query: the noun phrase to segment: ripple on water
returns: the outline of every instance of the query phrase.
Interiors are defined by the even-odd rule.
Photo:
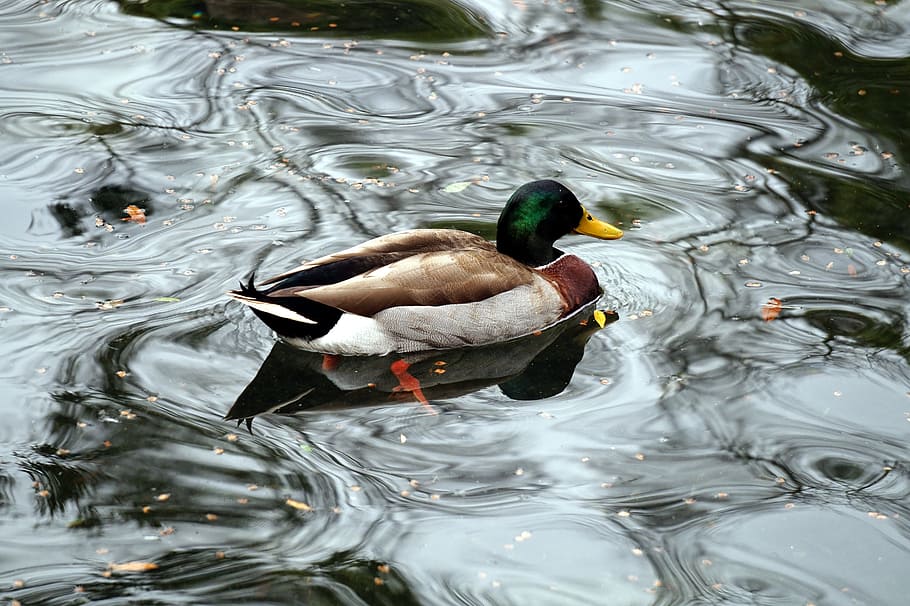
[[[125,15],[119,2],[5,3],[0,62],[8,81],[0,123],[1,188],[18,202],[4,214],[0,328],[7,331],[2,374],[10,427],[0,471],[0,494],[10,522],[6,548],[30,562],[8,573],[9,597],[25,604],[79,598],[124,603],[141,587],[163,603],[259,600],[388,603],[666,602],[889,603],[906,560],[907,274],[897,249],[861,234],[837,208],[845,185],[859,183],[900,210],[900,151],[840,106],[904,55],[901,8],[843,3],[684,5],[656,1],[606,5],[530,4],[477,7],[493,31],[454,41],[353,40],[342,19],[329,35],[279,26],[265,33],[192,30],[189,22]],[[567,238],[564,247],[591,261],[620,320],[592,337],[566,391],[540,402],[510,400],[499,386],[433,402],[434,413],[402,396],[370,407],[257,419],[251,434],[219,420],[262,363],[275,338],[250,313],[221,296],[248,272],[276,273],[308,258],[399,228],[458,224],[491,234],[501,205],[519,182],[541,177],[560,177],[605,218],[622,222],[627,238],[609,243]],[[777,51],[789,42],[832,57],[808,69]],[[102,577],[110,562],[153,561],[158,570]],[[146,224],[122,221],[127,203],[145,207]],[[763,309],[773,296],[782,303],[771,320]],[[461,193],[444,187],[470,181]]]
[[[902,504],[910,491],[910,481],[897,444],[874,445],[869,444],[843,445],[832,446],[830,441],[822,440],[823,436],[814,436],[809,440],[791,435],[782,435],[777,438],[775,459],[786,473],[782,488],[797,491],[805,491],[808,499],[819,498],[822,502],[831,504],[839,501],[858,504],[864,502],[874,511],[880,510],[900,514],[907,508]]]
[[[684,568],[692,593],[730,600],[753,599],[760,594],[768,604],[789,604],[795,596],[806,601],[823,601],[835,604],[850,604],[857,600],[869,603],[880,602],[891,594],[901,562],[901,555],[885,535],[887,522],[837,509],[808,506],[786,509],[780,505],[749,511],[749,515],[731,516],[706,530],[692,528],[675,543],[676,558]],[[851,549],[843,547],[860,535],[865,538]],[[875,583],[857,583],[856,579],[875,579]],[[854,573],[844,577],[844,570],[850,570]]]
[[[250,98],[257,99],[259,94],[274,95],[273,104],[280,101],[280,114],[299,115],[298,119],[313,120],[321,116],[325,123],[333,125],[367,119],[376,124],[398,124],[402,121],[424,123],[451,111],[433,92],[435,86],[445,86],[445,79],[438,75],[429,80],[417,62],[411,61],[401,52],[389,52],[391,61],[386,61],[377,69],[375,48],[328,49],[316,50],[313,45],[304,45],[278,53],[265,49],[250,48],[250,55],[239,69],[241,75],[246,75],[243,86],[255,94]],[[358,94],[369,90],[369,95]],[[275,81],[283,83],[276,88]]]

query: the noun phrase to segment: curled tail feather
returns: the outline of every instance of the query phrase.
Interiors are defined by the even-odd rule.
[[[251,273],[246,283],[241,281],[239,290],[230,290],[227,294],[250,307],[259,318],[282,337],[308,339],[317,338],[326,334],[335,324],[342,314],[341,310],[308,299],[297,294],[295,288],[285,288],[281,282],[265,290],[258,290],[255,285],[255,273]],[[277,296],[270,293],[281,291]]]

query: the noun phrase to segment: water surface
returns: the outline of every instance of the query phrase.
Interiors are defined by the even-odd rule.
[[[262,2],[13,2],[0,7],[0,353],[0,411],[0,585],[5,601],[23,604],[764,604],[904,604],[910,554],[908,440],[910,433],[910,181],[907,176],[910,14],[903,2],[464,2],[334,3]],[[391,230],[458,226],[490,236],[505,199],[520,183],[555,177],[570,186],[587,206],[628,230],[620,242],[567,238],[563,247],[591,261],[606,292],[596,306],[619,316],[602,330],[575,326],[549,349],[526,344],[481,357],[452,353],[410,367],[428,387],[428,399],[364,377],[372,366],[327,375],[305,355],[283,349],[261,322],[222,294],[255,269],[269,274]],[[307,391],[306,380],[319,386],[319,410],[258,416],[251,432],[223,419],[242,393],[260,405]]]

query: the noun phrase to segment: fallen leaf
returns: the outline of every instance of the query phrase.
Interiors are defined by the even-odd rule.
[[[135,205],[129,205],[122,211],[128,215],[128,216],[121,219],[123,221],[134,222],[142,224],[146,223],[146,217],[144,209],[142,209]]]
[[[778,318],[783,307],[781,299],[773,297],[761,307],[761,317],[766,322],[772,321]]]
[[[290,506],[296,509],[303,511],[308,512],[313,510],[313,508],[307,504],[303,502],[297,501],[293,499],[288,498],[286,501],[286,505]]]
[[[96,308],[103,310],[111,310],[116,308],[124,304],[124,300],[120,299],[112,299],[101,302],[96,303]]]
[[[179,298],[173,297],[158,297],[153,300],[156,302],[179,302],[180,300]]]
[[[601,310],[596,310],[593,312],[593,316],[598,325],[602,328],[604,328],[606,324],[606,314]]]
[[[144,572],[159,569],[158,565],[152,562],[134,561],[121,563],[111,563],[108,568],[109,571],[114,572]]]
[[[464,190],[472,184],[472,182],[467,181],[465,182],[457,182],[446,185],[443,189],[443,192],[448,193],[456,193],[460,192]]]

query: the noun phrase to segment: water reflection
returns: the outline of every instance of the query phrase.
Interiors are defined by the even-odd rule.
[[[121,1],[122,9],[130,14],[173,19],[183,19],[194,27],[214,29],[242,29],[248,31],[264,31],[303,35],[372,37],[377,35],[376,25],[382,23],[382,36],[408,40],[454,41],[487,36],[490,32],[481,14],[457,2],[432,0],[410,0],[403,2],[380,0],[369,2],[338,2],[331,0],[311,0],[305,3],[283,0],[261,0],[253,3],[242,0],[146,0],[142,2]]]
[[[224,418],[245,421],[250,428],[253,417],[265,413],[287,414],[304,411],[379,405],[394,402],[419,402],[425,405],[467,394],[491,385],[498,385],[503,395],[516,400],[533,400],[551,397],[562,392],[568,384],[590,338],[601,328],[592,314],[593,305],[588,305],[560,323],[537,334],[506,342],[477,347],[381,356],[331,356],[300,350],[282,341],[276,343],[254,378],[240,395]],[[618,314],[605,313],[607,324],[617,321]]]
[[[64,237],[78,237],[84,235],[88,230],[101,228],[106,231],[111,231],[126,222],[144,223],[153,212],[150,194],[125,185],[104,185],[89,194],[86,202],[84,192],[70,200],[56,202],[48,206],[49,213],[57,222]],[[130,212],[142,214],[130,214]]]

